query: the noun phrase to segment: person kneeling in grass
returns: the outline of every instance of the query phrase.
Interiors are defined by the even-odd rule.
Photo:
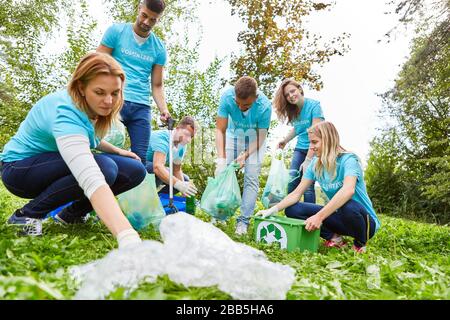
[[[194,196],[197,192],[195,185],[189,182],[189,177],[182,172],[182,164],[186,151],[187,146],[195,135],[197,131],[197,125],[193,117],[185,116],[178,124],[172,133],[173,145],[173,157],[172,161],[173,167],[173,186],[184,195],[189,196]],[[150,138],[150,142],[147,153],[147,159],[146,168],[148,173],[154,173],[157,187],[163,186],[161,193],[169,193],[169,178],[170,180],[169,169],[165,166],[169,166],[169,158],[170,132],[167,130],[158,130],[153,133]]]
[[[324,244],[329,247],[341,247],[345,244],[341,235],[354,237],[353,249],[357,252],[365,252],[367,241],[374,236],[375,232],[379,229],[380,223],[367,193],[359,158],[353,153],[347,151],[340,146],[339,135],[334,125],[327,121],[323,121],[309,128],[308,133],[310,141],[310,147],[314,152],[315,156],[309,165],[298,187],[277,205],[269,209],[257,212],[256,215],[267,217],[284,209],[286,216],[305,220],[305,229],[311,231],[321,228],[320,235],[326,240]],[[325,206],[317,205],[298,201],[310,185],[317,181],[330,200]]]
[[[1,155],[1,177],[6,188],[13,194],[22,198],[32,199],[29,203],[14,212],[8,220],[7,224],[23,227],[23,234],[36,236],[42,234],[42,220],[53,210],[69,202],[74,201],[57,214],[56,219],[65,224],[83,223],[83,217],[94,209],[101,220],[117,239],[120,248],[140,243],[141,239],[121,210],[114,196],[133,188],[142,182],[146,174],[145,168],[136,154],[116,147],[107,142],[103,138],[109,130],[112,123],[116,121],[123,104],[123,90],[125,75],[121,67],[111,56],[101,53],[89,53],[81,59],[67,87],[57,92],[46,95],[33,106],[20,126],[18,131],[5,146]],[[93,154],[91,150],[95,148],[105,153]]]

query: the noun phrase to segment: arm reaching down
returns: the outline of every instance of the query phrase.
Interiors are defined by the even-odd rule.
[[[88,138],[82,135],[68,135],[57,138],[56,141],[60,154],[74,176],[79,185],[83,190],[86,196],[90,201],[94,209],[104,223],[114,236],[122,235],[122,238],[118,237],[119,247],[124,247],[131,244],[140,242],[139,236],[133,229],[121,210],[95,159],[91,151]],[[121,242],[121,238],[126,239]]]

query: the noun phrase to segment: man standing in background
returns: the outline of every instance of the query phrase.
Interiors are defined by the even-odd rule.
[[[124,94],[124,103],[121,113],[122,121],[126,127],[131,140],[131,151],[139,156],[144,165],[151,132],[151,119],[150,96],[152,96],[161,114],[161,120],[165,123],[170,116],[165,100],[163,80],[163,73],[167,58],[167,52],[163,42],[151,31],[159,20],[165,8],[164,0],[144,0],[139,4],[138,15],[134,24],[128,23],[122,23],[114,24],[108,28],[103,37],[97,51],[110,54],[120,63],[126,75]]]

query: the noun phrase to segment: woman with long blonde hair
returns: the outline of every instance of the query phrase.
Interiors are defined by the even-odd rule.
[[[380,224],[366,189],[361,165],[358,157],[353,153],[347,151],[341,147],[338,133],[334,125],[327,121],[316,124],[307,130],[311,144],[311,148],[315,155],[311,163],[306,170],[298,187],[277,205],[267,210],[260,211],[256,214],[266,217],[284,209],[286,216],[306,220],[305,228],[309,231],[320,229],[321,237],[326,240],[324,245],[328,247],[341,247],[345,245],[342,235],[354,238],[352,249],[358,252],[365,252],[367,241],[373,236],[380,226]],[[297,202],[311,184],[317,181],[326,195],[331,200],[324,206],[316,205],[311,203]]]
[[[307,130],[310,126],[324,120],[323,112],[319,101],[304,97],[304,93],[300,84],[293,79],[284,79],[276,93],[273,102],[274,108],[279,119],[284,122],[293,126],[288,133],[289,134],[278,143],[278,148],[284,149],[287,143],[295,137],[297,137],[297,141],[294,152],[290,168],[292,175],[296,175],[297,169],[300,174],[289,183],[288,192],[292,192],[297,187],[300,182],[301,177],[312,159],[313,153],[309,148],[309,142]],[[304,197],[304,201],[310,203],[316,203],[314,185],[311,185],[305,192]]]
[[[23,227],[22,233],[30,235],[42,235],[42,221],[50,211],[72,201],[74,202],[62,210],[56,217],[61,223],[68,224],[82,223],[86,215],[94,209],[100,218],[117,239],[121,248],[140,241],[140,237],[132,227],[120,209],[114,196],[135,187],[143,181],[146,171],[139,158],[136,154],[116,147],[102,139],[118,116],[123,104],[123,89],[125,78],[122,68],[111,56],[101,53],[89,53],[81,59],[73,74],[68,87],[43,97],[33,106],[15,134],[5,146],[0,156],[2,180],[6,188],[15,195],[24,198],[32,199],[29,203],[14,212],[7,223],[11,225]],[[95,148],[105,153],[94,154],[90,151]]]

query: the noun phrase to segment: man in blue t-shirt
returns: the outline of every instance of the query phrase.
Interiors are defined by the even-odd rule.
[[[120,63],[126,74],[124,93],[124,103],[121,113],[121,118],[129,133],[131,145],[131,150],[139,156],[144,164],[150,137],[151,129],[150,122],[151,118],[150,103],[150,96],[152,96],[161,114],[161,120],[166,122],[170,115],[165,100],[163,80],[163,73],[167,58],[167,52],[163,43],[151,30],[159,20],[165,8],[164,0],[144,0],[139,4],[138,15],[134,24],[126,23],[114,24],[108,28],[103,37],[97,51],[110,54]]]
[[[218,154],[216,170],[216,175],[220,174],[234,159],[241,167],[245,167],[244,182],[241,209],[241,215],[238,219],[236,234],[241,235],[247,232],[250,217],[253,213],[258,193],[259,183],[259,175],[265,151],[265,142],[270,125],[272,106],[269,100],[258,88],[256,80],[245,75],[237,81],[234,87],[227,89],[221,96],[216,125],[216,147]]]
[[[194,196],[197,192],[195,185],[189,181],[189,177],[182,172],[182,164],[186,151],[186,147],[194,136],[197,130],[197,126],[194,119],[189,116],[185,116],[178,124],[172,134],[172,138],[173,144],[172,153],[173,175],[172,179],[174,188],[187,196]],[[170,177],[168,168],[165,166],[169,165],[170,139],[170,134],[169,130],[157,130],[152,135],[150,139],[150,143],[146,157],[147,161],[146,168],[148,173],[154,173],[157,186],[164,185],[169,185],[169,181]],[[166,193],[170,192],[165,186],[161,192]]]

